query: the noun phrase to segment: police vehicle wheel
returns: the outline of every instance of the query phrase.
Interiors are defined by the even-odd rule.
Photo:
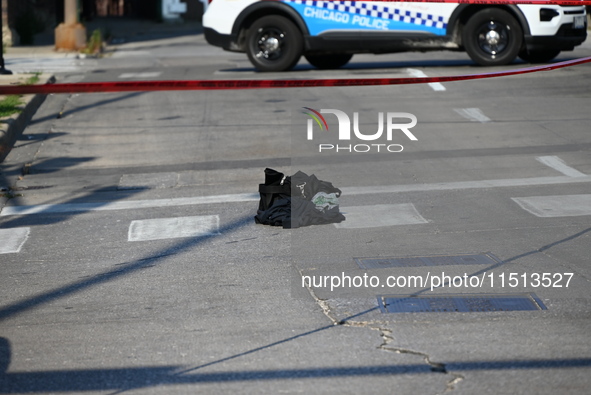
[[[519,54],[519,57],[523,60],[532,63],[544,63],[550,61],[560,54],[561,50],[536,50],[532,51],[524,51]]]
[[[246,50],[248,57],[252,64],[260,71],[281,71],[288,70],[294,67],[300,59],[303,49],[303,40],[300,30],[289,20],[283,16],[265,16],[255,21],[247,33]]]
[[[487,66],[504,65],[512,62],[517,56],[521,48],[523,40],[523,33],[521,27],[514,17],[506,11],[495,8],[487,8],[476,13],[470,18],[464,27],[462,37],[464,48],[472,60],[480,65]]]
[[[326,54],[322,55],[306,55],[305,57],[308,62],[315,67],[319,69],[336,69],[341,67],[345,65],[350,61],[353,56],[352,54]]]

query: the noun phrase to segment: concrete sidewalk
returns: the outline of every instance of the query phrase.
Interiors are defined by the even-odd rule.
[[[20,111],[9,116],[0,118],[0,162],[2,162],[11,150],[15,142],[22,133],[33,116],[45,99],[45,95],[36,94],[34,95],[23,95],[21,98]],[[30,74],[15,74],[11,75],[0,75],[0,86],[23,84],[33,75]],[[37,83],[40,84],[50,83],[54,81],[54,77],[49,74],[41,74]],[[0,95],[0,102],[7,96]]]

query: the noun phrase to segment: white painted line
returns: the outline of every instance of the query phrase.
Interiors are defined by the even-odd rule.
[[[147,57],[152,58],[153,56],[151,52],[146,50],[118,50],[113,53],[112,58],[117,58],[138,57]]]
[[[586,177],[587,175],[569,166],[560,158],[556,156],[543,156],[536,158],[539,162],[556,170],[569,177]]]
[[[133,221],[130,225],[128,233],[128,241],[141,241],[158,240],[178,238],[211,236],[219,234],[219,216],[214,215],[203,216],[167,218]]]
[[[125,201],[118,201],[91,203],[70,203],[50,205],[22,206],[7,206],[2,209],[0,216],[41,214],[46,214],[103,211],[136,209],[157,208],[207,204],[235,202],[244,202],[257,201],[261,198],[258,193],[248,194],[221,195],[197,197],[147,200]]]
[[[16,253],[20,252],[22,247],[29,237],[30,230],[29,226],[25,228],[0,229],[0,254]]]
[[[507,187],[536,186],[591,182],[591,176],[575,178],[560,176],[555,177],[541,177],[529,178],[488,180],[424,184],[417,184],[384,186],[354,187],[341,187],[343,195],[363,195],[368,194],[391,193],[419,192],[430,191],[460,190],[469,189],[481,189]]]
[[[428,77],[423,71],[416,69],[412,69],[408,68],[407,71],[411,76],[419,78],[424,78]],[[429,86],[435,91],[446,91],[446,88],[440,83],[428,83]]]
[[[591,215],[591,195],[588,194],[584,195],[573,195],[551,196],[543,196],[527,197],[511,198],[515,202],[525,210],[538,217],[565,217]]]
[[[487,123],[492,121],[478,108],[465,108],[463,109],[455,109],[453,110],[463,117],[473,122]]]
[[[408,225],[429,223],[418,212],[413,204],[408,203],[406,204],[380,205],[341,207],[341,211],[347,219],[343,222],[334,224],[335,227],[341,229],[354,229]]]
[[[139,73],[124,73],[122,74],[117,78],[122,79],[137,79],[150,78],[154,78],[158,77],[163,73],[161,72],[141,72]]]
[[[222,203],[247,202],[259,201],[260,197],[258,193],[245,194],[223,195],[197,197],[128,201],[120,201],[89,203],[70,203],[50,205],[20,206],[5,206],[0,212],[0,216],[66,213],[80,213],[98,211],[175,207],[180,206]],[[441,183],[375,186],[351,187],[344,187],[340,188],[345,195],[364,195],[386,193],[395,193],[418,192],[493,188],[554,185],[580,183],[591,183],[591,176],[577,177],[558,176],[554,177],[546,177],[507,179],[472,181]]]

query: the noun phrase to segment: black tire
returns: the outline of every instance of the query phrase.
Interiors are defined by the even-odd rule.
[[[464,48],[472,60],[480,65],[487,66],[505,65],[514,61],[520,51],[523,40],[523,32],[521,27],[514,17],[506,11],[496,8],[487,8],[476,13],[470,18],[464,27],[462,37]]]
[[[249,59],[254,66],[261,71],[283,71],[292,69],[297,63],[301,57],[303,49],[303,40],[302,35],[298,28],[288,19],[284,17],[274,15],[260,18],[253,23],[247,34],[246,45],[246,51]]]
[[[536,50],[532,51],[522,51],[518,56],[523,60],[532,63],[543,63],[548,62],[552,60],[560,54],[561,50]]]
[[[306,55],[305,57],[308,62],[315,67],[319,69],[337,69],[345,65],[350,61],[353,56],[352,54],[324,54],[322,55]]]

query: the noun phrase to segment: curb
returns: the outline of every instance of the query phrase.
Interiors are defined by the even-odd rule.
[[[21,112],[0,120],[0,163],[2,163],[11,150],[14,144],[23,132],[40,106],[44,101],[47,95],[39,94],[33,95],[24,95],[22,98],[23,103]],[[41,84],[46,83],[54,83],[56,78],[52,75],[41,75]]]

